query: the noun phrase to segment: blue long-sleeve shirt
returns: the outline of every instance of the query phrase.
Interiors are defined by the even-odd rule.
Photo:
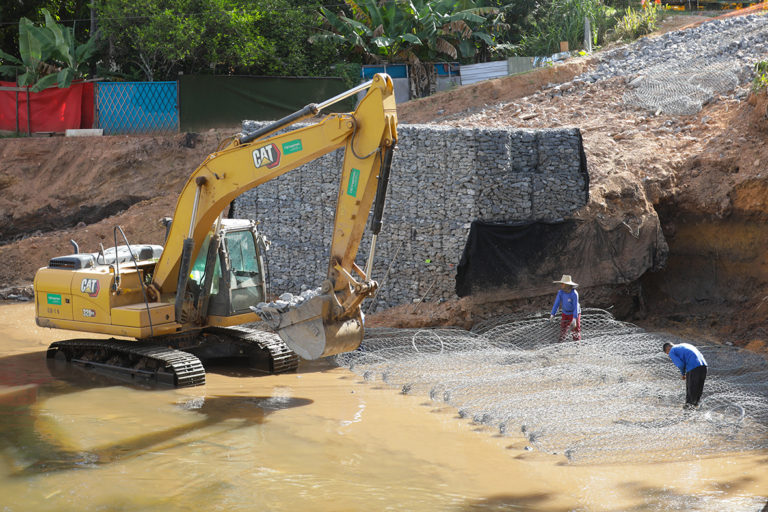
[[[670,350],[668,355],[672,361],[680,370],[682,375],[683,375],[700,366],[707,366],[706,361],[701,353],[693,346],[687,343],[681,343],[673,346]]]
[[[578,294],[574,288],[570,292],[566,292],[562,289],[558,291],[551,313],[551,315],[555,315],[561,306],[563,314],[572,315],[577,315],[581,313]]]

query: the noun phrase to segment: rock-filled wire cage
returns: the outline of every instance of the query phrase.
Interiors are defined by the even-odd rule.
[[[460,418],[484,425],[504,436],[523,435],[536,450],[565,456],[573,463],[640,462],[683,459],[710,454],[768,448],[768,362],[760,355],[740,348],[692,340],[708,361],[708,374],[700,407],[695,410],[684,410],[685,384],[677,368],[662,350],[663,342],[679,343],[685,341],[667,334],[648,332],[637,326],[616,320],[608,311],[586,308],[582,314],[582,340],[558,342],[559,322],[549,322],[548,314],[498,317],[475,326],[470,332],[462,329],[408,329],[368,328],[360,349],[334,357],[336,362],[371,382],[382,382],[402,393],[426,395],[433,401],[455,407]]]

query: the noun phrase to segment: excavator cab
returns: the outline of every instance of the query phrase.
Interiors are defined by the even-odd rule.
[[[182,306],[183,322],[205,326],[230,326],[261,319],[277,331],[281,337],[297,354],[306,359],[315,359],[324,355],[353,350],[359,346],[363,336],[362,314],[358,311],[354,314],[342,319],[335,318],[343,309],[329,281],[325,282],[319,293],[298,305],[276,309],[265,303],[270,300],[266,276],[266,253],[268,245],[266,238],[258,232],[255,221],[235,219],[220,219],[206,237],[190,269]]]
[[[206,237],[190,271],[187,294],[188,304],[184,311],[193,311],[199,324],[226,325],[232,323],[228,319],[235,318],[240,321],[242,315],[252,315],[250,306],[267,300],[268,291],[266,279],[266,259],[265,254],[268,244],[264,236],[259,233],[255,221],[238,219],[223,219],[217,232],[211,231]]]

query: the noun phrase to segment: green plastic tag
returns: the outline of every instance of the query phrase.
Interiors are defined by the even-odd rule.
[[[356,196],[359,180],[360,170],[352,167],[351,171],[347,190],[347,194],[351,196]]]
[[[303,150],[301,139],[296,139],[298,140],[293,140],[282,144],[283,153],[287,155],[293,153]]]

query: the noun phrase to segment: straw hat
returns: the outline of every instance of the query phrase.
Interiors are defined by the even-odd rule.
[[[563,284],[575,287],[579,286],[578,285],[577,283],[573,282],[570,275],[566,275],[564,274],[561,279],[561,280],[557,281],[553,281],[553,284]]]

